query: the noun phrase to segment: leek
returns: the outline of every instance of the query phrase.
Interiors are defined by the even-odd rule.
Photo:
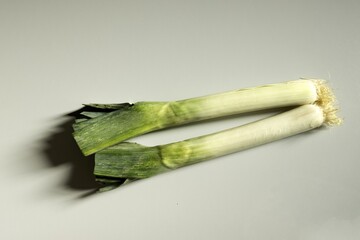
[[[339,124],[341,120],[335,115],[336,110],[331,103],[332,98],[327,97],[319,104],[307,104],[274,116],[241,126],[215,133],[169,144],[150,147],[144,146],[134,143],[130,143],[124,142],[100,151],[95,154],[95,166],[94,173],[97,177],[128,178],[133,178],[138,179],[150,177],[158,174],[189,165],[247,149],[288,137],[317,128],[325,124],[330,125]]]
[[[305,80],[304,79],[287,82],[231,91],[207,96],[176,101],[162,102],[138,102],[134,104],[115,104],[105,105],[93,104],[88,106],[93,108],[94,113],[84,111],[83,116],[88,119],[74,123],[74,137],[79,147],[85,156],[104,150],[99,156],[103,156],[106,151],[113,151],[116,147],[105,150],[104,149],[128,139],[146,133],[157,130],[179,125],[202,120],[267,109],[310,104],[322,101],[320,95],[328,90],[325,83],[320,80]],[[122,146],[121,149],[129,147],[138,150],[138,146]]]

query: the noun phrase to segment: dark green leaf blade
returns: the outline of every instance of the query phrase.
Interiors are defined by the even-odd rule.
[[[124,142],[95,153],[95,163],[94,174],[97,176],[102,176],[116,178],[134,178],[138,179],[150,177],[170,170],[170,169],[165,167],[162,163],[159,149],[156,147],[148,147],[133,143]]]

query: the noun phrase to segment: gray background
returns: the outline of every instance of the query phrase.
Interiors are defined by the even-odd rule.
[[[0,0],[0,94],[1,106],[0,169],[0,209],[1,239],[268,239],[298,239],[303,240],[360,239],[359,117],[360,85],[359,79],[360,47],[360,1],[326,1],[198,1],[122,0],[116,1],[8,1]],[[336,93],[345,122],[343,126],[331,129],[322,129],[183,169],[132,184],[104,194],[92,194],[91,161],[82,157],[70,137],[69,118],[64,115],[81,107],[81,103],[100,102],[105,103],[148,100],[174,100],[241,88],[296,79],[302,77],[327,78]],[[192,125],[146,135],[135,140],[150,145],[178,140],[220,130],[273,114],[273,113],[252,114],[224,120]]]

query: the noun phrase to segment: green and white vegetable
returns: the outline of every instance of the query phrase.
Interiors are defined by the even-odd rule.
[[[94,174],[97,176],[105,176],[119,178],[146,178],[164,172],[181,167],[211,159],[236,152],[302,133],[332,122],[338,122],[333,113],[325,112],[323,108],[315,104],[307,104],[281,114],[238,127],[223,131],[174,143],[151,147],[142,146],[135,143],[121,143],[103,150],[95,154],[95,167]]]
[[[77,119],[74,125],[74,137],[85,156],[95,153],[95,164],[94,173],[97,181],[106,185],[102,190],[109,190],[121,184],[125,181],[147,178],[164,172],[236,152],[288,137],[317,128],[323,125],[337,125],[341,123],[341,119],[336,116],[335,97],[324,80],[296,80],[282,83],[267,85],[177,101],[163,102],[140,102],[133,104],[126,103],[120,104],[94,104],[86,105],[87,110],[81,113],[81,118]],[[290,106],[294,106],[293,109],[274,116],[241,126],[215,133],[169,144],[154,146],[145,146],[135,143],[123,141],[136,136],[153,131],[192,122],[248,112]]]
[[[87,105],[100,111],[93,113],[86,112],[82,114],[89,119],[85,120],[83,119],[74,124],[74,137],[79,147],[85,155],[89,155],[133,137],[157,130],[188,123],[208,119],[267,109],[310,104],[321,101],[321,94],[328,89],[323,81],[319,80],[296,80],[283,83],[266,85],[258,87],[242,89],[233,91],[200,97],[176,101],[162,102],[138,102],[134,104],[117,104],[105,105],[93,104]],[[109,112],[103,112],[104,109]]]

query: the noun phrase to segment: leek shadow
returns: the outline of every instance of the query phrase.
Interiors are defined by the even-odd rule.
[[[74,122],[74,115],[82,109],[63,116],[67,119],[62,123],[55,127],[56,131],[45,138],[42,151],[50,167],[55,167],[66,164],[70,166],[70,170],[67,178],[63,184],[65,188],[68,188],[76,190],[89,190],[91,192],[100,187],[95,181],[95,178],[93,174],[94,164],[94,157],[92,156],[86,157],[82,154],[75,141],[72,135],[73,130],[72,125]]]

